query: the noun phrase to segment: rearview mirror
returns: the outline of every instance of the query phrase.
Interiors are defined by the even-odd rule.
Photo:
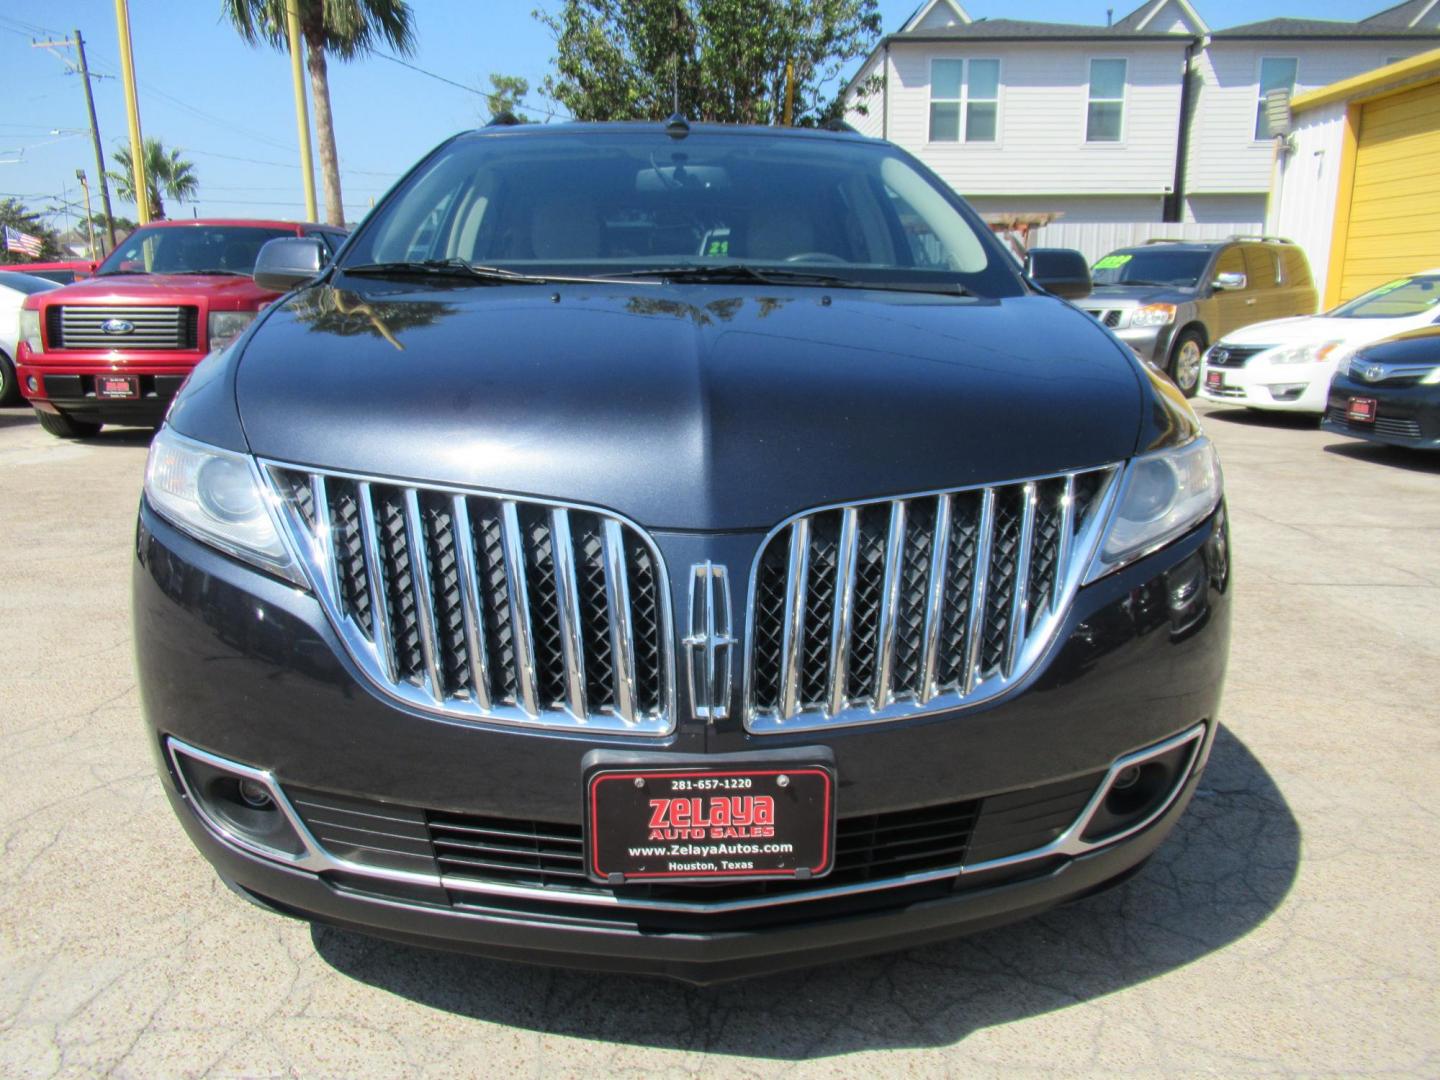
[[[1245,273],[1235,272],[1224,272],[1217,275],[1212,284],[1212,291],[1236,291],[1246,289],[1247,279]]]
[[[285,292],[304,284],[318,275],[326,260],[325,251],[320,241],[311,238],[288,237],[270,240],[260,250],[253,275],[256,285],[263,289]]]
[[[1079,251],[1061,248],[1034,248],[1027,252],[1024,267],[1025,274],[1032,282],[1054,295],[1066,299],[1081,299],[1090,295],[1093,286],[1089,267],[1085,258]]]

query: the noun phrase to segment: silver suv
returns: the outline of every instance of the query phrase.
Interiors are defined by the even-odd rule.
[[[1318,296],[1304,251],[1290,241],[1269,237],[1233,236],[1225,240],[1185,242],[1159,240],[1113,251],[1091,267],[1095,289],[1080,305],[1144,359],[1167,373],[1188,398],[1196,393],[1204,350],[1226,333],[1255,322],[1316,313]]]

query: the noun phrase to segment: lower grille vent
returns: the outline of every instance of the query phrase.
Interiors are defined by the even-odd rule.
[[[269,465],[268,470],[318,595],[355,660],[382,689],[417,707],[463,717],[638,734],[664,734],[673,724],[670,625],[659,555],[640,530],[602,512]]]

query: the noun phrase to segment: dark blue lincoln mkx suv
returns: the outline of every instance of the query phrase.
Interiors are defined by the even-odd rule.
[[[193,374],[151,447],[138,525],[133,595],[139,671],[162,782],[191,839],[230,886],[267,908],[388,938],[535,962],[714,981],[922,943],[1019,918],[1124,879],[1162,842],[1192,796],[1216,730],[1231,608],[1226,520],[1217,455],[1179,393],[1061,295],[1083,296],[1089,276],[1068,253],[1048,251],[1021,270],[971,209],[914,159],[889,144],[843,133],[691,125],[497,126],[453,138],[418,163],[328,263],[313,239],[277,239],[261,252],[257,281],[291,291]]]

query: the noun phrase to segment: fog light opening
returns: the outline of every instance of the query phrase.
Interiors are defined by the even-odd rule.
[[[28,376],[26,380],[27,389],[33,393],[38,391],[39,385],[37,378],[34,376]]]
[[[1138,755],[1112,772],[1103,794],[1082,831],[1081,838],[1087,845],[1115,840],[1148,824],[1168,806],[1189,774],[1202,739],[1198,735],[1146,757]]]
[[[264,855],[293,862],[302,858],[309,852],[306,844],[279,803],[279,793],[266,773],[240,764],[230,762],[171,740],[170,744],[174,762],[185,792],[201,818],[211,830],[230,842]]]

